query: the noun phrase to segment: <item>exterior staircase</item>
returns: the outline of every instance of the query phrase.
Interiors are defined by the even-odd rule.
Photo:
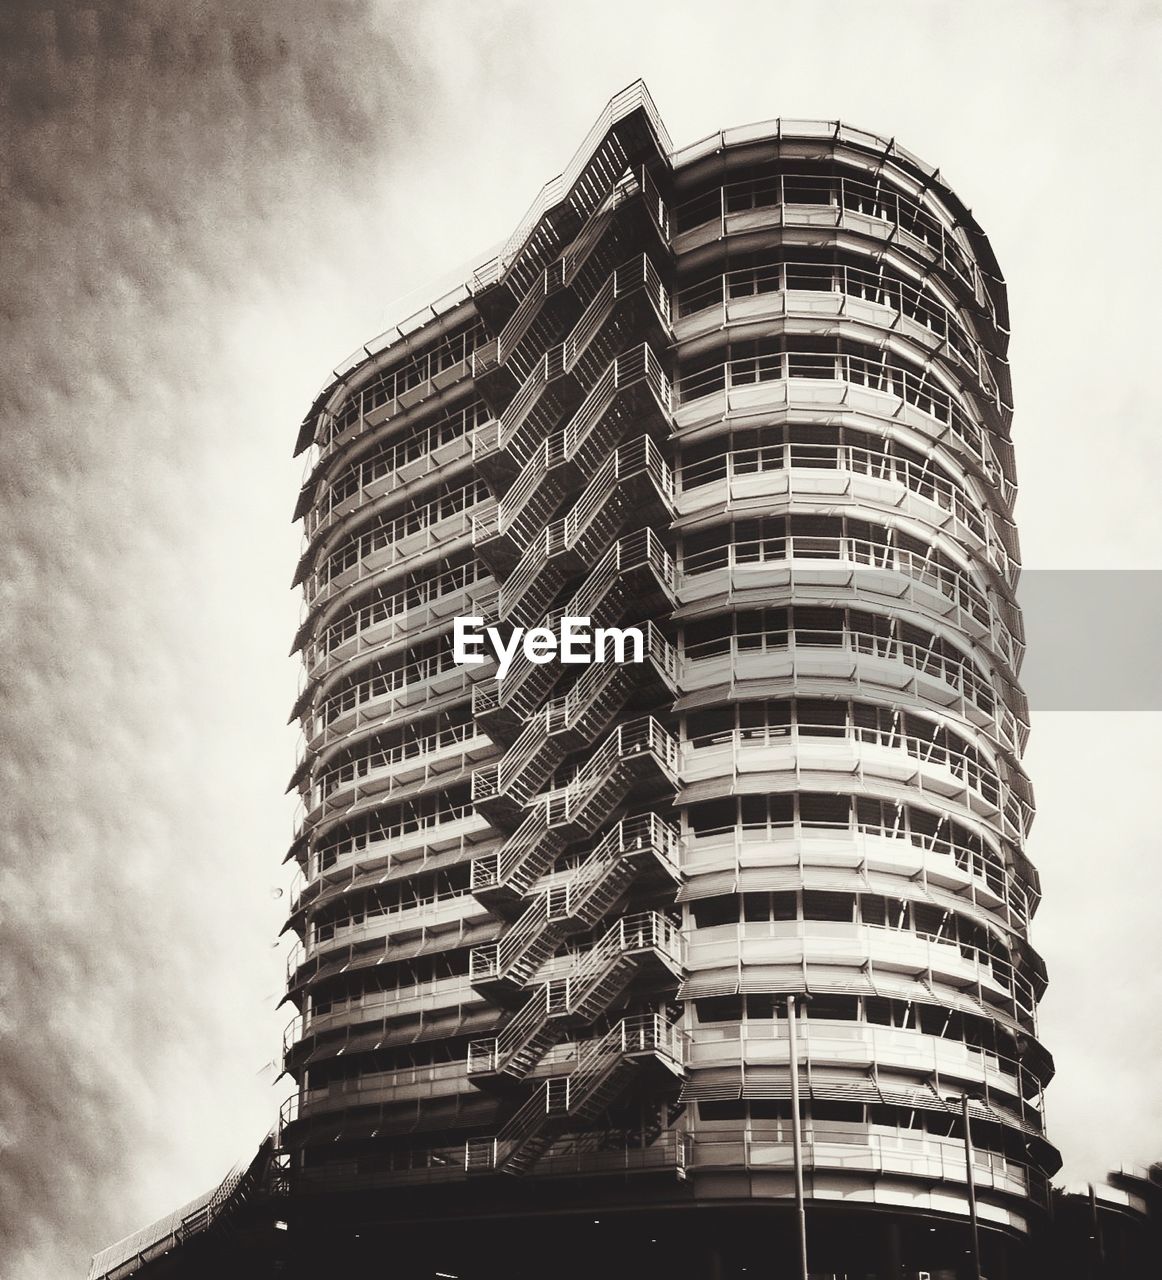
[[[502,1172],[518,1176],[531,1170],[557,1134],[570,1125],[591,1121],[623,1091],[627,1079],[638,1066],[654,1062],[677,1078],[684,1076],[679,1033],[660,1014],[631,1015],[617,1022],[607,1033],[582,1045],[573,1072],[545,1080],[493,1138],[469,1140],[466,1165],[469,1172]]]

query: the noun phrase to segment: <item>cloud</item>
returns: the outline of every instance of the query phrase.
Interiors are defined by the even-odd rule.
[[[274,1116],[274,1098],[250,1079],[278,1048],[253,1006],[278,990],[270,942],[280,923],[268,889],[285,845],[286,814],[271,812],[290,762],[259,757],[293,692],[293,673],[271,667],[293,626],[290,597],[292,472],[285,470],[297,419],[326,369],[297,367],[293,328],[314,266],[333,273],[355,208],[367,206],[405,129],[422,137],[423,67],[362,3],[107,3],[7,8],[0,18],[3,166],[0,206],[5,245],[0,321],[8,361],[0,385],[4,464],[0,471],[0,985],[4,1014],[0,1027],[0,1273],[21,1280],[81,1273],[92,1250],[185,1197],[251,1151]],[[287,614],[274,649],[252,640],[245,607]],[[327,337],[325,317],[297,326],[316,340]],[[260,521],[267,534],[248,543],[245,532]],[[223,1133],[236,1149],[223,1160]]]

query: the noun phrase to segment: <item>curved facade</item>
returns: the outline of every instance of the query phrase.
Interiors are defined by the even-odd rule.
[[[967,1201],[960,1097],[969,1092],[979,1212],[990,1276],[1017,1256],[1058,1162],[1043,1133],[1041,1097],[1053,1067],[1035,1028],[1045,971],[1027,936],[1039,883],[1023,852],[1034,803],[1021,762],[1029,718],[1019,679],[1022,650],[1005,290],[987,240],[939,175],[890,141],[839,124],[768,122],[674,152],[642,85],[611,101],[568,170],[546,188],[499,257],[413,322],[365,349],[322,393],[303,423],[303,650],[301,819],[291,852],[303,874],[293,903],[286,1066],[300,1086],[281,1128],[300,1201],[397,1240],[431,1220],[471,1219],[475,1274],[540,1274],[535,1252],[513,1259],[511,1230],[548,1248],[569,1223],[568,1267],[634,1272],[666,1251],[710,1275],[731,1274],[789,1240],[792,1181],[787,996],[808,997],[798,1034],[810,1257],[818,1275],[950,1275],[963,1259]],[[516,660],[506,676],[453,662],[452,623],[461,614],[508,626],[557,625],[563,615],[644,631],[643,662],[576,667]],[[593,1210],[618,1236],[576,1235],[576,1216]]]

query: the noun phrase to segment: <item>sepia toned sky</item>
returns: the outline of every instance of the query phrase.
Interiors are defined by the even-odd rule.
[[[10,1],[0,9],[0,793],[0,1274],[18,1280],[83,1276],[91,1252],[196,1195],[253,1152],[277,1115],[283,954],[279,953],[295,732],[284,727],[298,674],[285,655],[299,615],[289,584],[299,547],[290,519],[301,468],[289,459],[299,420],[331,367],[399,316],[393,303],[507,234],[542,183],[562,167],[609,96],[643,75],[678,146],[725,126],[774,116],[840,118],[892,137],[942,169],[990,234],[1010,286],[1022,541],[1031,569],[1161,569],[1162,392],[1150,316],[1162,281],[1162,173],[1156,163],[1162,4],[1057,0],[703,3],[446,2],[103,0],[75,5]],[[1059,1064],[1047,1109],[1069,1182],[1086,1182],[1120,1161],[1162,1159],[1160,834],[1154,815],[1162,757],[1160,714],[1037,713],[1028,758],[1041,809],[1030,846],[1046,895],[1033,935],[1050,968],[1041,1032]]]

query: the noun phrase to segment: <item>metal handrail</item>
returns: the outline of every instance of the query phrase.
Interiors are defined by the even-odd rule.
[[[591,664],[568,693],[545,704],[532,718],[495,767],[497,793],[508,793],[515,780],[552,734],[561,732],[573,726],[589,708],[597,695],[620,671],[616,665],[595,662]],[[678,655],[676,650],[660,630],[650,621],[643,626],[643,663],[652,662],[672,684],[677,678]]]
[[[508,617],[522,599],[551,557],[575,548],[610,499],[618,483],[638,475],[646,475],[666,504],[673,510],[675,491],[674,475],[664,456],[650,437],[644,436],[612,452],[593,475],[570,511],[565,517],[550,524],[528,544],[517,568],[500,586],[498,606],[501,617]]]
[[[545,615],[540,624],[556,631],[565,616],[596,618],[600,602],[623,573],[642,567],[650,567],[673,595],[677,592],[678,576],[673,559],[656,533],[647,528],[622,537],[608,550],[566,605]],[[520,651],[513,661],[506,676],[492,686],[480,685],[474,690],[473,712],[479,711],[477,694],[486,691],[478,702],[483,703],[485,697],[496,705],[511,705],[530,715],[535,708],[520,706],[520,693],[525,680],[537,667]]]
[[[562,913],[575,914],[615,865],[627,854],[649,848],[672,867],[677,867],[678,830],[674,825],[652,813],[619,821],[591,850],[561,884],[538,894],[522,914],[502,935],[498,942],[473,949],[470,959],[473,976],[503,976],[551,921],[560,918]]]
[[[536,804],[498,853],[472,860],[472,887],[474,892],[499,884],[508,884],[522,891],[528,887],[519,874],[530,853],[543,850],[552,825],[565,822],[584,805],[610,772],[626,757],[651,753],[666,773],[677,780],[678,743],[652,716],[617,727],[594,753],[569,784],[547,794]]]

